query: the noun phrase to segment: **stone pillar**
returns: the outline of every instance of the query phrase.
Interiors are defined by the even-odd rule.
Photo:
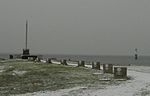
[[[42,61],[40,60],[42,59],[37,57],[35,61],[38,62]]]
[[[127,67],[114,67],[114,78],[117,79],[127,79]]]
[[[67,59],[66,61],[65,59],[61,61],[61,64],[66,65],[67,65]]]
[[[111,73],[112,75],[113,71],[113,64],[103,64],[103,69],[104,73]]]
[[[9,55],[9,59],[13,59],[13,55]]]
[[[96,69],[100,70],[100,62],[96,62]]]
[[[37,57],[36,55],[34,58],[33,56],[33,61],[35,61]]]
[[[51,58],[48,58],[47,61],[47,63],[52,63],[51,60]]]
[[[95,64],[96,63],[92,62],[92,69],[95,69]]]
[[[82,61],[78,63],[78,67],[85,67],[85,61]]]

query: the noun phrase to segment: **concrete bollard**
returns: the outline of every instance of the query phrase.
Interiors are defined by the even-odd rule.
[[[114,78],[117,79],[127,79],[127,67],[114,67]]]
[[[61,61],[61,64],[66,65],[67,65],[67,59],[66,61],[65,59]]]
[[[77,67],[79,67],[80,63],[80,61],[77,61],[77,65],[78,63]]]
[[[13,59],[13,55],[9,55],[9,59]]]
[[[100,62],[96,62],[96,69],[99,70],[100,70]]]
[[[28,58],[29,61],[33,61],[33,58],[29,57]]]
[[[35,58],[37,59],[34,61],[39,62],[41,61],[41,58]]]
[[[33,61],[35,61],[37,57],[33,57]]]
[[[95,69],[100,70],[100,62],[96,62],[96,65],[95,62],[92,62],[92,69]]]
[[[92,62],[92,69],[95,69],[95,64],[96,63]]]
[[[63,65],[63,60],[60,60],[62,65]]]
[[[103,72],[106,73],[111,73],[112,75],[113,71],[113,64],[103,64]]]
[[[78,63],[78,67],[85,67],[85,61],[82,61]]]
[[[47,61],[47,63],[52,63],[51,60],[51,58],[48,58]]]

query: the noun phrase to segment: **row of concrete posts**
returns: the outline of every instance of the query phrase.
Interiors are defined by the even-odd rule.
[[[112,64],[100,64],[100,62],[92,62],[92,69],[101,70],[103,70],[104,73],[114,74],[114,78],[117,79],[127,79],[127,67],[119,66],[115,66]],[[81,67],[85,67],[85,61],[77,61],[78,63],[78,65],[76,66]],[[67,60],[64,59],[60,61],[61,63],[61,64],[65,65],[69,65],[67,64]],[[51,59],[46,60],[49,62],[47,63],[52,63],[51,60]]]

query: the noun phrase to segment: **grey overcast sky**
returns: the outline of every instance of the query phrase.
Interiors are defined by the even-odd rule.
[[[134,55],[134,48],[138,48],[141,55],[150,55],[150,0],[0,0],[0,53],[22,53],[22,50],[25,46],[25,22],[27,18],[29,22],[29,44],[28,44],[32,54],[40,53],[59,54],[78,54],[101,55]]]

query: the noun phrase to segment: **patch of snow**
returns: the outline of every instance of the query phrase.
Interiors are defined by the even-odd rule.
[[[0,70],[0,73],[4,72],[6,70]]]
[[[80,87],[77,88],[77,87],[69,89],[65,89],[54,91],[45,91],[41,92],[29,93],[21,95],[17,95],[20,96],[150,96],[150,71],[147,70],[150,70],[150,67],[144,67],[146,66],[139,67],[141,66],[128,66],[128,76],[132,77],[133,79],[125,81],[122,84],[118,85],[109,85],[102,89],[87,89],[85,88],[84,90]]]
[[[14,70],[13,73],[19,75],[20,76],[28,72],[26,71],[22,71]]]
[[[52,64],[61,64],[61,62],[53,60],[51,60]]]
[[[78,66],[78,62],[69,62],[68,60],[67,64],[71,66],[75,66],[74,67]]]
[[[43,63],[46,63],[46,60],[39,60]]]
[[[85,67],[92,68],[92,65],[85,65]]]
[[[103,75],[103,73],[98,72],[96,73],[92,73],[95,75]]]
[[[3,70],[5,67],[6,66],[0,66],[0,70]]]
[[[144,94],[142,90],[144,88],[145,91],[146,89],[147,94],[146,92],[147,96],[150,96],[150,73],[146,73],[134,71],[128,71],[128,75],[134,78],[133,80],[129,80],[124,83],[119,85],[107,86],[106,89],[94,90],[96,91],[91,92],[90,90],[90,93],[87,89],[87,92],[85,89],[84,93],[83,91],[84,95],[82,93],[77,95],[84,96],[146,96],[146,95],[142,95],[140,94]]]
[[[70,66],[77,67],[78,65],[77,64],[73,64],[69,63],[68,65]]]
[[[67,89],[63,89],[56,91],[43,91],[31,93],[24,94],[16,95],[14,96],[71,96],[69,94],[70,92],[75,90],[86,89],[86,87],[75,87],[73,88]],[[13,96],[13,95],[12,94],[12,96]]]
[[[100,69],[103,70],[103,65],[100,65]]]

